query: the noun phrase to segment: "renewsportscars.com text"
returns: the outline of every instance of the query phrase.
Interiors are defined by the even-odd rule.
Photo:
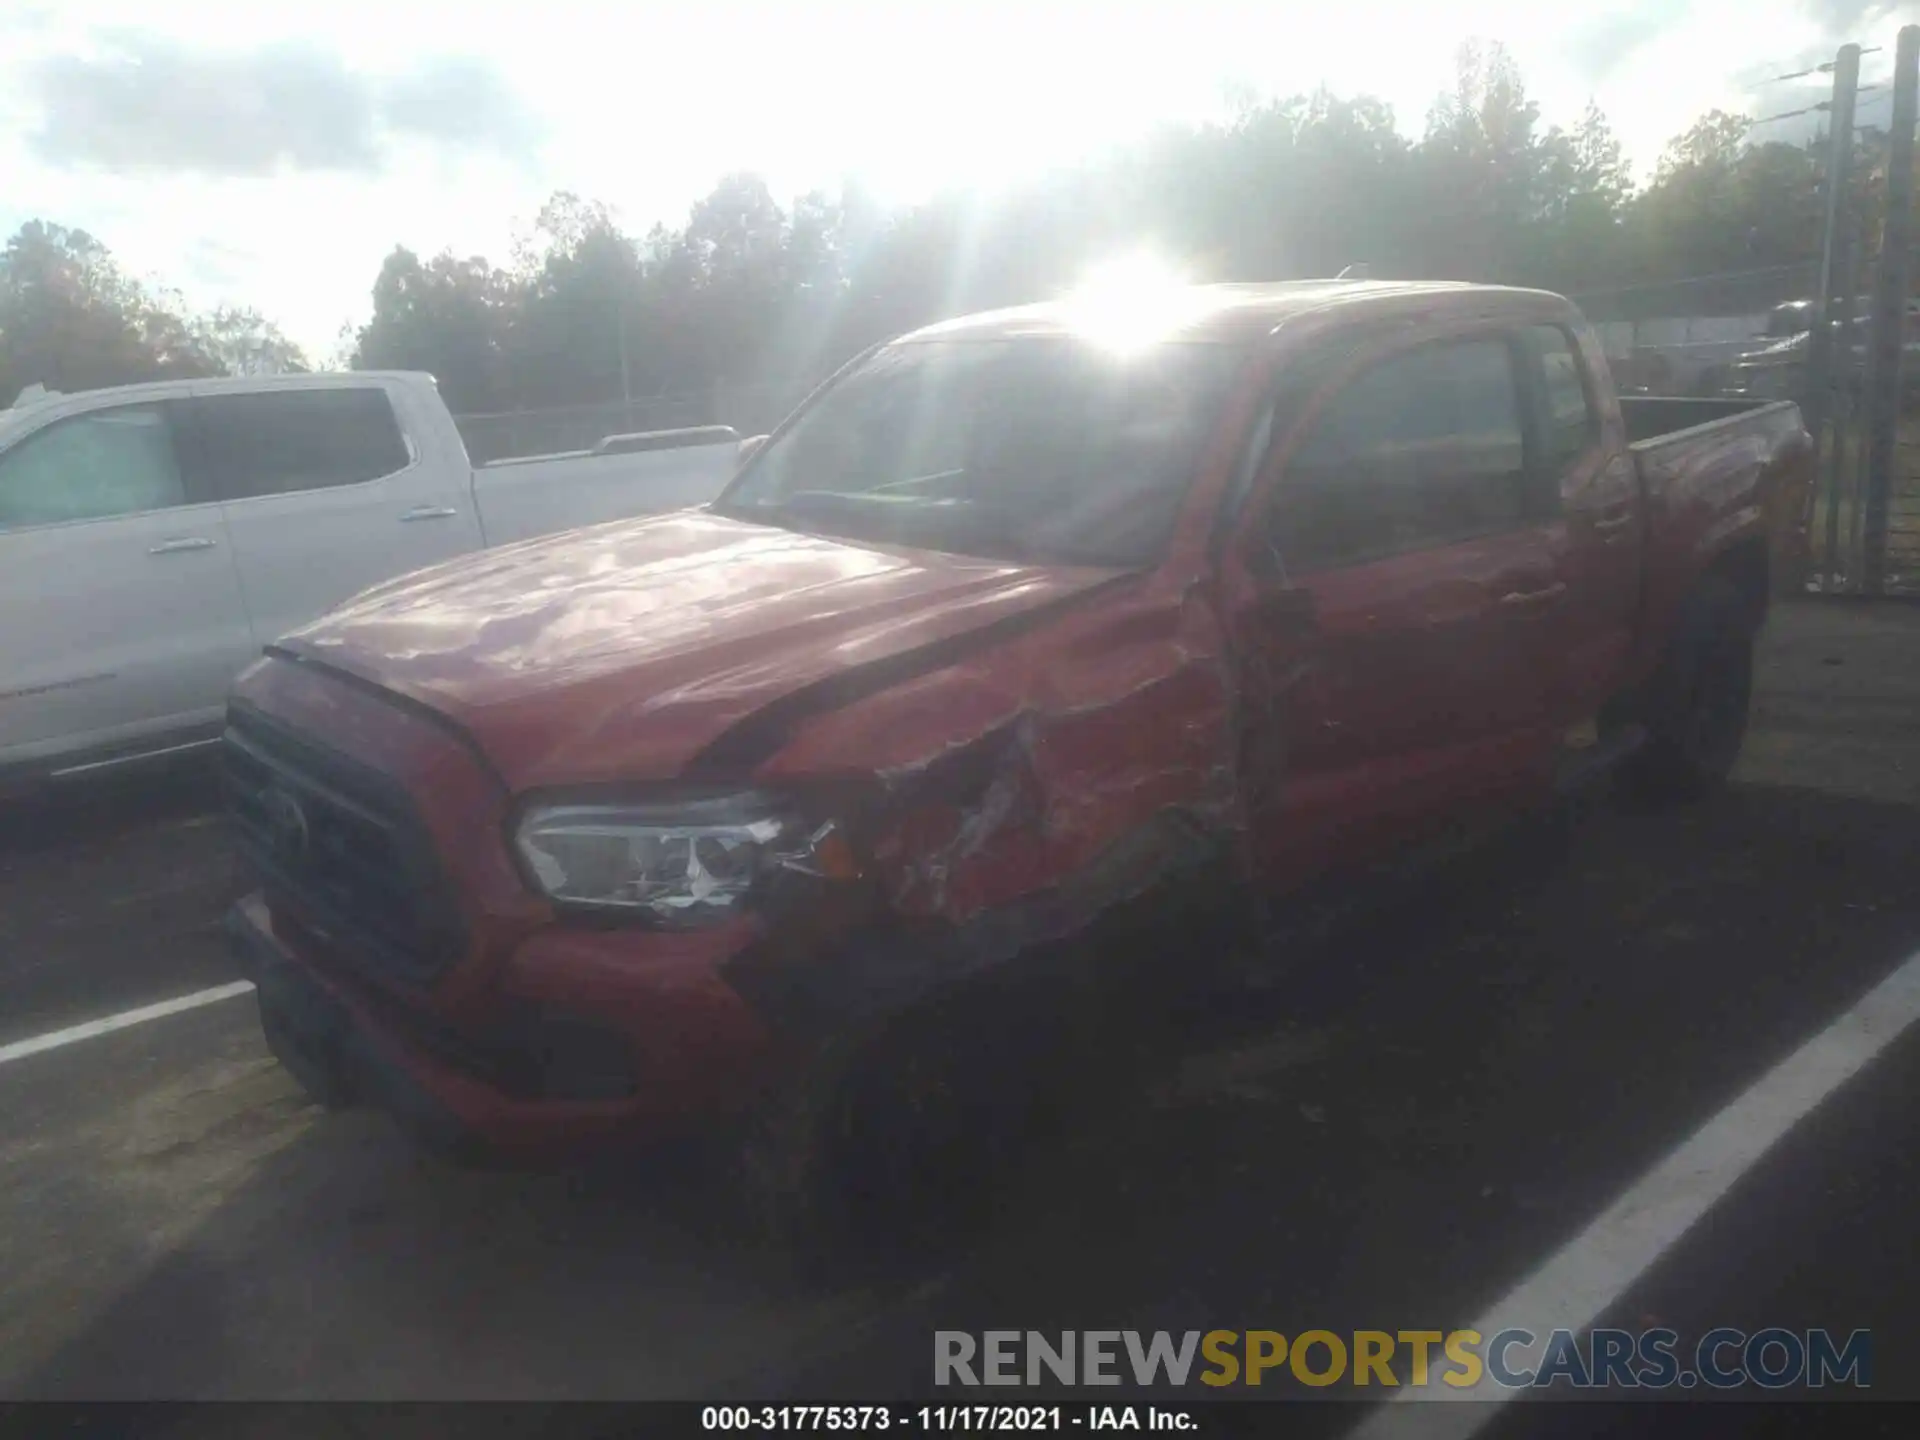
[[[1591,1332],[1504,1330],[1485,1336],[1474,1330],[1307,1330],[1290,1336],[1273,1330],[1024,1332],[1011,1330],[934,1332],[934,1378],[937,1386],[1171,1386],[1250,1387],[1281,1385],[1469,1388],[1487,1383],[1506,1389],[1629,1389],[1870,1386],[1871,1332],[1713,1329],[1688,1346],[1671,1328],[1645,1330],[1596,1329]]]

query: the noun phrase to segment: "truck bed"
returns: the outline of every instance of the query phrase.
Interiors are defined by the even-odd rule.
[[[494,461],[475,468],[473,483],[488,545],[496,546],[559,529],[690,507],[712,500],[732,476],[737,464],[739,437],[728,427],[702,428],[607,437],[596,449]]]
[[[1694,578],[1694,552],[1703,539],[1743,515],[1755,517],[1767,539],[1765,585],[1787,584],[1804,567],[1813,469],[1811,445],[1795,402],[1710,398],[1622,398],[1620,403],[1642,492],[1652,504],[1648,606],[1655,621],[1648,634],[1664,633],[1668,618]]]
[[[1623,397],[1619,401],[1630,443],[1636,450],[1659,445],[1687,434],[1771,409],[1783,412],[1796,409],[1789,401],[1680,397]],[[1798,423],[1797,412],[1792,419]]]

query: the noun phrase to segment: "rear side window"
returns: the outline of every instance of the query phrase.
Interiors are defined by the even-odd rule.
[[[1558,326],[1534,327],[1527,336],[1540,365],[1545,428],[1544,461],[1555,476],[1587,452],[1598,438],[1598,425],[1585,382],[1584,372],[1570,335]]]
[[[1501,338],[1430,345],[1381,362],[1357,377],[1327,404],[1295,450],[1275,492],[1270,521],[1274,543],[1289,569],[1312,569],[1352,563],[1403,551],[1452,543],[1517,527],[1525,522],[1525,444],[1511,347]]]
[[[405,468],[410,456],[386,392],[369,388],[300,389],[202,397],[195,401],[194,439],[197,458],[216,494],[230,500],[361,484]]]
[[[60,420],[28,436],[0,454],[0,531],[142,513],[182,505],[188,500],[176,456],[165,404],[140,404],[103,409]]]

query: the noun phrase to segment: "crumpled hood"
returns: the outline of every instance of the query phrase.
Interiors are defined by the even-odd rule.
[[[770,703],[820,681],[971,634],[1076,595],[1114,576],[1109,570],[1034,566],[926,552],[880,549],[753,524],[695,510],[576,531],[468,557],[376,587],[281,642],[286,652],[338,668],[437,710],[468,730],[513,787],[672,777],[729,729]]]

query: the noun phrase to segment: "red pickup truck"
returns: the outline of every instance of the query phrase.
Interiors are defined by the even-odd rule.
[[[527,1156],[747,1122],[773,1189],[817,1172],[853,1062],[896,1022],[975,980],[1095,942],[1103,916],[1200,893],[1269,917],[1322,880],[1358,872],[1469,822],[1523,814],[1604,773],[1677,798],[1723,780],[1744,736],[1754,638],[1803,511],[1811,447],[1792,403],[1617,400],[1599,344],[1571,302],[1547,293],[1463,285],[1318,282],[1182,289],[1119,319],[1072,300],[954,320],[880,346],[841,370],[757,449],[714,504],[494,550],[386,584],[271,647],[235,686],[225,749],[232,816],[260,886],[229,921],[274,1050],[317,1098],[381,1104],[435,1144]]]

